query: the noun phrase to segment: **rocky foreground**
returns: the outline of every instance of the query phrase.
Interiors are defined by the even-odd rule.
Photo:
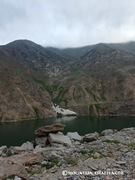
[[[0,180],[64,180],[62,179],[71,180],[77,180],[81,179],[92,180],[118,180],[131,180],[135,179],[135,128],[125,128],[120,131],[114,130],[109,129],[105,130],[99,134],[98,132],[88,134],[82,137],[77,132],[71,133],[67,133],[67,135],[62,135],[64,134],[59,131],[64,129],[64,125],[60,124],[53,125],[42,127],[36,130],[35,133],[37,136],[34,142],[27,142],[23,144],[19,147],[17,146],[8,148],[5,146],[0,147]]]

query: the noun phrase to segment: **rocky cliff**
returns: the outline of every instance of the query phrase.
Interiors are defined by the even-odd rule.
[[[43,86],[37,83],[33,80],[32,76],[35,72],[26,67],[20,63],[9,54],[7,52],[1,51],[0,52],[0,74],[1,72],[0,79],[0,120],[3,121],[15,120],[30,119],[42,117],[51,117],[56,115],[51,106],[51,98],[47,91],[43,88]]]

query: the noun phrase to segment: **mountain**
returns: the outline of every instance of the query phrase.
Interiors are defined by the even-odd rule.
[[[135,82],[134,78],[135,74],[135,54],[131,53],[102,43],[95,46],[95,47],[72,63],[69,67],[65,68],[58,77],[62,79],[59,86],[58,91],[55,96],[55,102],[59,104],[64,107],[67,107],[81,114],[98,115],[128,115],[135,114]]]
[[[94,45],[77,48],[71,48],[63,49],[43,47],[31,41],[25,40],[18,40],[0,47],[0,118],[2,121],[11,120],[29,119],[33,118],[57,116],[56,115],[51,106],[52,101],[64,108],[68,108],[82,115],[135,115],[135,61],[134,42],[127,43],[109,44],[102,43]]]
[[[15,41],[10,43],[4,46],[1,46],[0,48],[7,52],[8,53],[13,57],[15,58],[22,64],[29,67],[31,69],[35,69],[33,70],[39,71],[50,76],[54,76],[58,73],[68,60],[58,55],[54,52],[51,52],[43,47],[31,41],[27,40],[17,40]]]
[[[49,94],[44,88],[44,87],[35,81],[35,77],[37,76],[37,72],[32,68],[31,68],[29,63],[25,63],[25,58],[22,57],[25,53],[20,56],[21,53],[16,51],[12,51],[7,48],[7,46],[1,47],[0,48],[0,101],[0,120],[5,121],[13,120],[30,119],[42,117],[49,117],[56,116],[56,115],[51,106],[51,98]],[[28,58],[34,57],[32,56]],[[13,53],[16,52],[15,54]]]
[[[83,46],[85,47],[71,48],[58,48],[50,47],[46,47],[46,49],[52,52],[54,52],[59,55],[65,58],[71,59],[73,59],[71,60],[76,59],[81,57],[90,51],[95,48],[99,45],[100,46],[102,44],[106,45],[113,48],[125,51],[131,53],[135,54],[135,42],[133,41],[125,43],[111,43],[109,44],[101,43],[93,45]]]
[[[62,48],[62,49],[51,47],[47,47],[46,49],[52,52],[54,52],[59,55],[65,58],[67,58],[71,60],[77,59],[78,58],[82,56],[91,50],[96,46],[94,45],[88,45],[90,46],[86,46],[77,48]]]
[[[135,42],[133,41],[125,43],[120,43],[108,44],[109,46],[120,49],[121,50],[123,50],[127,52],[135,54]]]

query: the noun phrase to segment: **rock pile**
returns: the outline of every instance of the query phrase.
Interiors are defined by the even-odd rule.
[[[104,180],[117,180],[115,179],[126,180],[135,179],[135,128],[126,128],[119,131],[109,129],[101,132],[100,134],[96,132],[94,133],[90,133],[84,136],[80,136],[77,132],[70,132],[66,134],[68,135],[63,135],[59,130],[64,128],[64,126],[60,124],[57,124],[45,127],[42,127],[35,131],[38,135],[34,143],[28,142],[19,147],[12,147],[8,148],[5,146],[0,147],[0,180],[64,180],[64,179],[71,180],[82,180],[80,179],[93,180],[101,179]],[[59,129],[55,127],[59,127]]]
[[[36,145],[38,145],[44,147],[48,145],[49,143],[52,147],[56,147],[62,144],[63,145],[67,146],[71,146],[72,145],[71,141],[69,137],[64,135],[60,131],[64,130],[64,128],[65,126],[61,124],[52,124],[54,125],[45,126],[38,128],[35,132],[35,133],[37,136],[36,140],[35,138]]]

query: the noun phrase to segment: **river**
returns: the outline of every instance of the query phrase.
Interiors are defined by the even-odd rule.
[[[73,116],[71,117],[53,118],[45,119],[31,120],[27,121],[15,122],[9,123],[11,122],[1,122],[0,125],[0,146],[4,145],[11,146],[15,146],[19,145],[19,146],[23,143],[27,141],[31,141],[35,139],[34,131],[38,128],[38,127],[55,123],[61,123],[66,125],[66,126],[63,132],[65,134],[68,132],[73,132],[77,131],[80,135],[84,135],[88,133],[94,132],[96,131],[100,133],[102,130],[109,129],[114,129],[121,130],[122,128],[135,127],[135,117],[131,116],[132,117],[124,117],[126,116],[120,117],[95,117],[83,116],[79,116],[77,117]]]

